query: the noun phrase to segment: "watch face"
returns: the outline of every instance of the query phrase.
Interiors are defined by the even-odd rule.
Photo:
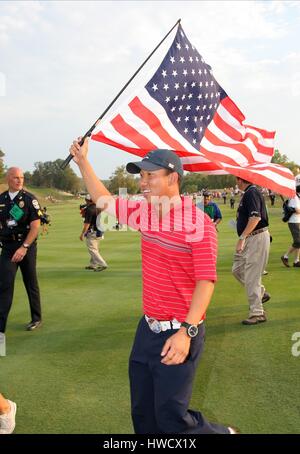
[[[198,333],[198,327],[195,325],[190,325],[187,331],[188,335],[191,337],[195,337]]]

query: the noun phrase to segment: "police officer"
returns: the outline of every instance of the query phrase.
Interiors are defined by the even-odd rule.
[[[234,261],[232,271],[237,280],[245,287],[249,304],[249,317],[241,322],[245,325],[253,325],[267,321],[265,313],[262,305],[271,298],[265,289],[261,284],[261,276],[264,270],[268,260],[270,244],[270,236],[268,230],[268,217],[265,202],[261,193],[256,186],[245,180],[237,177],[237,184],[239,189],[244,192],[239,205],[237,213],[237,232],[239,236],[234,257]]]
[[[12,304],[15,278],[18,267],[20,267],[24,283],[29,300],[31,315],[31,321],[27,326],[27,330],[31,331],[37,328],[41,325],[41,312],[40,295],[36,271],[36,262],[37,250],[36,239],[39,231],[41,212],[39,204],[33,195],[23,189],[24,178],[22,170],[16,167],[8,169],[7,176],[8,190],[4,192],[0,195],[0,240],[2,248],[0,259],[0,332],[5,332],[8,315]]]

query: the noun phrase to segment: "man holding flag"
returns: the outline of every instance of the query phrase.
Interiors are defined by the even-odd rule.
[[[183,170],[181,162],[176,154],[168,150],[160,149],[149,152],[142,161],[127,164],[127,170],[131,173],[140,173],[140,188],[146,202],[131,202],[120,198],[115,200],[95,174],[87,159],[88,146],[87,138],[82,147],[75,140],[69,150],[78,165],[92,199],[97,201],[97,206],[109,206],[110,212],[114,211],[121,223],[133,226],[133,220],[140,219],[139,225],[135,224],[142,236],[143,304],[144,315],[138,326],[129,364],[132,416],[135,434],[163,433],[208,434],[226,434],[235,433],[234,429],[207,421],[199,411],[190,410],[189,405],[195,373],[203,350],[205,330],[204,325],[205,314],[213,292],[216,279],[216,250],[217,244],[215,228],[207,216],[192,204],[187,207],[187,201],[180,197],[179,185]],[[134,215],[137,209],[139,216]]]
[[[250,310],[249,318],[242,322],[246,324],[260,323],[266,321],[262,305],[262,298],[265,302],[270,297],[259,293],[264,290],[260,283],[260,274],[256,273],[268,258],[269,244],[269,235],[266,229],[268,221],[263,200],[258,196],[258,192],[251,183],[268,188],[273,191],[291,197],[295,194],[293,174],[289,169],[271,162],[274,151],[274,139],[275,133],[245,124],[245,116],[216,80],[210,67],[189,41],[180,24],[172,44],[157,70],[149,81],[142,87],[134,92],[125,103],[103,121],[96,126],[91,139],[114,146],[142,157],[155,148],[166,148],[175,152],[180,157],[184,170],[202,172],[208,174],[234,174],[240,184],[246,191],[238,211],[238,229],[240,238],[237,248],[233,270],[234,274],[247,288]],[[262,261],[255,254],[254,245],[258,245],[264,237]],[[248,265],[251,259],[253,275],[249,280]],[[243,265],[240,259],[248,257]],[[246,267],[248,272],[242,271]]]
[[[194,221],[202,226],[202,235],[194,236],[183,230],[177,235],[167,229],[167,233],[163,231],[166,211],[176,226],[183,215],[184,202],[179,196],[179,182],[184,170],[218,174],[230,173],[238,177],[251,194],[250,181],[292,198],[295,194],[293,174],[284,167],[271,163],[274,150],[273,140],[275,133],[244,124],[245,117],[213,76],[211,68],[190,42],[179,24],[172,44],[154,75],[113,112],[103,118],[139,70],[135,74],[80,141],[74,141],[65,164],[74,157],[93,200],[106,196],[106,201],[114,206],[114,200],[95,174],[87,160],[87,147],[86,136],[144,158],[140,162],[128,164],[128,172],[141,174],[141,188],[146,201],[143,205],[147,209],[131,219],[134,210],[128,201],[117,200],[115,212],[120,222],[136,225],[133,219],[142,218],[147,226],[149,210],[156,221],[155,228],[142,229],[143,298],[145,315],[139,324],[130,362],[132,415],[136,433],[234,433],[233,429],[207,422],[200,413],[188,409],[195,369],[203,348],[205,313],[211,298],[216,277],[216,232],[211,222],[195,207],[188,210],[189,220],[184,227],[192,228]],[[257,230],[257,237],[267,239],[267,221],[259,210],[252,209],[239,235],[249,236]],[[164,211],[154,197],[172,199],[174,207]],[[239,254],[251,241],[240,238],[237,249]],[[256,306],[255,317],[263,317],[262,309]],[[139,69],[146,63],[156,48]],[[263,228],[258,224],[266,222]],[[256,318],[256,322],[266,321]]]
[[[172,150],[180,157],[184,170],[209,174],[231,174],[290,198],[295,197],[294,176],[288,168],[271,162],[274,151],[274,131],[269,131],[245,124],[245,116],[214,77],[211,66],[207,64],[197,50],[188,39],[179,20],[126,84],[85,135],[95,140],[143,157],[150,151],[159,148]],[[125,89],[163,41],[176,26],[177,31],[173,41],[164,58],[152,77],[128,95],[128,99],[109,114],[107,113]],[[72,158],[71,154],[64,162],[63,169]]]

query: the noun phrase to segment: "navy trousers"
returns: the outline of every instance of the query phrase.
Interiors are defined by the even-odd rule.
[[[161,363],[161,351],[165,342],[177,330],[169,330],[156,334],[151,331],[143,316],[138,326],[129,362],[129,369],[132,417],[135,434],[229,434],[229,429],[224,426],[208,422],[199,411],[190,410],[189,405],[192,392],[192,387],[197,366],[203,350],[205,331],[204,324],[199,325],[199,334],[191,340],[190,353],[183,364],[167,366]]]
[[[15,252],[20,247],[20,243],[12,243],[3,246],[0,258],[0,332],[5,332],[8,315],[11,308],[13,298],[15,277],[19,266],[20,267],[30,306],[31,317],[31,321],[36,321],[41,320],[41,308],[39,287],[37,277],[36,268],[37,246],[35,241],[29,248],[22,261],[18,263],[11,262],[11,259]]]

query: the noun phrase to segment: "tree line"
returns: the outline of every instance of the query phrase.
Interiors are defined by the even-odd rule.
[[[3,161],[4,153],[0,147],[0,179],[2,179],[5,173],[4,163]]]
[[[205,188],[218,188],[233,187],[235,184],[235,177],[231,175],[207,175],[191,172],[182,177],[181,186],[181,192],[188,193],[195,193]],[[127,192],[130,194],[135,194],[139,192],[139,178],[127,173],[124,165],[116,168],[110,179],[105,183],[109,191],[114,194],[118,194],[120,188],[127,188]]]
[[[35,168],[32,173],[28,171],[24,172],[25,184],[36,187],[46,187],[53,188],[73,193],[75,194],[79,192],[83,189],[82,179],[77,176],[70,166],[69,166],[62,171],[61,166],[64,161],[62,159],[58,159],[54,161],[40,162],[36,162],[34,165]]]
[[[34,170],[31,172],[25,170],[24,175],[25,185],[37,187],[46,187],[70,192],[75,194],[85,189],[81,177],[80,179],[69,166],[64,171],[60,167],[64,160],[58,159],[54,161],[38,162],[34,163]],[[2,149],[0,147],[0,181],[4,180],[7,170],[4,164],[4,160],[3,159],[5,155]]]

